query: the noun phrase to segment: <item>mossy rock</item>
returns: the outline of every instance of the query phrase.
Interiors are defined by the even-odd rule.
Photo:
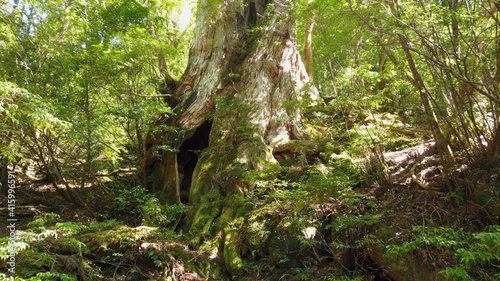
[[[301,229],[297,226],[295,218],[285,217],[281,218],[275,214],[283,212],[279,210],[275,210],[276,206],[271,203],[255,210],[249,218],[246,224],[245,237],[250,251],[254,258],[264,258],[268,259],[270,263],[283,268],[301,267],[304,259],[308,258],[303,250],[308,247],[301,244],[301,240],[304,236]]]
[[[55,257],[49,254],[44,252],[40,252],[35,249],[30,249],[25,251],[21,251],[16,257],[16,275],[22,278],[28,278],[35,275],[39,272],[47,271],[56,266],[56,261]]]
[[[272,233],[274,228],[273,224],[274,216],[273,214],[274,210],[268,206],[265,206],[254,211],[248,220],[246,226],[245,237],[251,252],[257,257],[261,256],[265,256],[269,254],[269,249],[267,245],[267,241],[269,237]]]
[[[72,237],[61,237],[57,238],[48,238],[38,245],[44,248],[39,250],[47,251],[51,253],[62,255],[67,255],[82,254],[86,252],[87,248],[85,244],[78,240]]]
[[[102,230],[95,232],[86,233],[77,237],[86,244],[90,253],[99,255],[99,253],[107,255],[105,252],[113,251],[117,252],[124,248],[132,246],[138,241],[144,238],[154,235],[157,228],[142,226],[132,228],[125,225],[119,225],[110,229]]]
[[[398,256],[391,256],[387,255],[383,246],[375,244],[371,244],[366,250],[372,260],[394,281],[409,281],[452,280],[439,273],[437,268],[425,262],[420,258],[411,253],[403,253]],[[395,233],[393,229],[386,225],[380,224],[374,232],[375,238],[380,241],[389,241],[395,237]]]
[[[271,233],[268,240],[266,242],[268,248],[270,261],[273,263],[279,264],[280,267],[285,268],[299,267],[302,266],[301,260],[297,255],[302,249],[299,238],[303,237],[302,232],[294,225],[292,220],[285,218],[283,218]]]
[[[259,221],[253,220],[248,223],[246,231],[246,238],[252,250],[258,255],[264,255],[265,250],[266,246],[265,243],[271,231],[267,226],[265,221]]]

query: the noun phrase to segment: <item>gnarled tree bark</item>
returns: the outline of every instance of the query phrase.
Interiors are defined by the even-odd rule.
[[[211,123],[208,147],[196,155],[198,159],[190,184],[188,204],[192,207],[188,217],[187,230],[197,234],[192,240],[194,244],[199,243],[204,235],[224,232],[225,246],[231,239],[233,230],[227,226],[237,227],[241,221],[238,210],[241,206],[236,203],[253,185],[242,179],[246,170],[265,170],[266,164],[279,165],[273,155],[273,147],[281,147],[291,140],[304,139],[304,134],[301,125],[301,114],[298,106],[288,105],[295,102],[314,100],[318,95],[316,89],[309,84],[309,78],[302,63],[296,43],[292,0],[250,0],[240,1],[224,0],[215,6],[207,0],[199,0],[195,33],[190,50],[188,67],[175,90],[175,94],[181,102],[174,108],[174,116],[164,117],[161,123],[176,127],[175,131],[156,134],[152,139],[155,144],[167,145],[173,149],[178,149],[203,124]],[[181,179],[179,175],[181,161],[175,151],[163,150],[158,158],[149,160],[154,189],[166,203],[179,203]],[[223,255],[231,264],[228,268],[238,267],[237,254],[234,247],[226,245]]]

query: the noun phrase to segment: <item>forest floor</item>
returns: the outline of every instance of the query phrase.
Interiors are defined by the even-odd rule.
[[[377,280],[410,280],[403,277],[410,269],[395,265],[393,259],[386,259],[386,249],[370,244],[369,237],[380,240],[385,247],[393,241],[398,241],[398,245],[408,245],[409,249],[398,248],[400,257],[406,255],[405,251],[411,252],[410,262],[424,264],[416,269],[426,272],[414,281],[436,276],[436,270],[443,270],[457,263],[452,247],[435,245],[431,237],[427,245],[417,245],[424,228],[452,229],[457,231],[456,243],[466,243],[459,233],[479,233],[491,225],[498,225],[500,212],[494,198],[498,195],[498,189],[481,188],[499,180],[496,174],[475,169],[465,162],[452,172],[442,165],[443,161],[436,153],[432,141],[398,151],[374,153],[371,157],[352,160],[368,174],[377,174],[377,179],[369,184],[355,187],[357,202],[348,207],[339,205],[338,200],[322,204],[320,212],[348,212],[350,218],[358,218],[347,227],[338,227],[341,233],[349,233],[350,245],[348,250],[337,251],[330,246],[319,246],[309,251],[317,260],[313,267],[315,272],[301,278],[288,269],[280,271],[283,280],[323,280],[322,276],[343,276],[338,270],[339,266],[354,272],[360,276],[371,276]],[[165,256],[157,252],[148,250],[147,247],[159,247],[160,233],[152,234],[148,232],[158,229],[153,225],[141,227],[140,214],[128,214],[128,218],[108,224],[110,217],[91,218],[84,210],[68,202],[54,190],[51,185],[41,180],[21,176],[17,179],[19,186],[16,192],[16,228],[32,241],[27,243],[32,252],[20,255],[19,270],[25,277],[41,272],[65,272],[66,276],[95,276],[87,280],[131,280],[127,277],[132,269],[141,278],[136,280],[158,280],[169,271],[180,280],[199,280],[210,279],[195,272],[185,259],[209,260],[210,252],[191,251],[187,241],[178,238],[179,233],[163,232],[161,237],[172,237],[172,242],[167,251],[177,252]],[[107,186],[85,188],[79,191],[83,196],[95,198],[94,204],[101,206],[94,213],[109,212],[109,208],[119,206]],[[8,237],[7,208],[0,208],[0,237]],[[333,230],[324,228],[321,244],[330,243],[335,240]],[[248,276],[265,280],[279,280],[274,277],[262,277],[254,272]],[[131,252],[132,246],[146,247],[142,253]],[[268,257],[259,257],[262,263],[270,262]],[[1,259],[0,268],[6,268],[5,260]],[[368,217],[376,217],[376,223],[370,223]],[[435,233],[434,238],[445,237],[439,233]],[[118,233],[116,237],[109,238],[110,233]],[[57,245],[56,239],[66,238]],[[336,215],[326,215],[329,221]],[[125,209],[135,207],[126,205]],[[177,251],[186,251],[182,255]],[[23,266],[32,267],[26,270]]]

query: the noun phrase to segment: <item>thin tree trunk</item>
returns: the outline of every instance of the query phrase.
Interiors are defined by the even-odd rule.
[[[499,17],[495,16],[495,20],[498,24],[495,26],[496,44],[496,68],[494,76],[493,90],[498,94],[500,91],[500,28],[498,22],[498,18]],[[500,122],[499,117],[497,112],[495,115],[495,125],[493,135],[493,139],[491,142],[491,151],[493,152],[493,156],[497,156],[500,152]],[[495,3],[496,7],[496,16],[500,14],[499,9],[500,11],[500,3]],[[499,105],[495,105],[496,108]]]
[[[0,156],[0,194],[3,195],[7,195],[8,187],[8,161],[7,157],[2,156],[1,158]]]
[[[33,141],[33,146],[28,145],[31,151],[31,155],[35,155],[38,159],[37,163],[41,163],[41,168],[45,173],[54,188],[63,198],[69,202],[73,201],[72,200],[66,189],[60,189],[57,183],[59,179],[55,176],[51,170],[52,165],[48,161],[45,157],[45,153],[43,147],[43,140],[40,139],[39,134],[35,131],[31,131],[27,134],[32,137]]]
[[[496,53],[496,67],[494,77],[494,82],[493,86],[496,92],[499,92],[500,78],[500,24],[498,16],[500,15],[500,2],[496,1],[495,3],[495,7],[492,12],[491,16],[497,24],[495,26],[495,31],[496,41],[495,39],[496,47],[495,51]]]
[[[85,139],[86,137],[85,144],[85,161],[83,165],[83,170],[81,176],[81,182],[80,184],[81,188],[85,188],[86,179],[92,175],[93,175],[92,168],[93,161],[92,152],[92,142],[93,138],[92,121],[93,117],[92,114],[89,84],[86,78],[85,80],[84,91],[84,107],[83,109],[85,117]],[[49,143],[46,145],[48,146],[51,144]]]
[[[0,155],[0,194],[3,195],[7,195],[8,189],[8,174],[9,168],[8,170],[9,161],[8,157]],[[3,139],[0,139],[0,144],[5,147],[10,147],[12,143],[12,139],[11,138],[10,133],[6,132],[7,133],[3,134]],[[11,126],[11,122],[7,120],[7,126]]]
[[[71,19],[70,15],[71,7],[71,0],[67,0],[64,4],[65,7],[63,17],[63,27],[59,37],[59,41],[62,43],[66,42],[67,31],[68,31],[70,25]]]
[[[500,154],[500,122],[497,122],[494,132],[494,135],[492,140],[490,144],[491,149],[489,150],[492,152],[492,156],[495,157],[499,154]]]
[[[177,98],[175,98],[174,93],[176,85],[175,79],[171,75],[169,71],[168,64],[165,52],[160,45],[158,51],[157,49],[158,66],[160,74],[166,86],[162,89],[162,93],[165,97],[165,101],[173,108],[177,104]],[[149,31],[150,35],[156,39],[159,43],[161,42],[160,37],[156,31],[155,25],[152,16],[148,14],[148,23]],[[143,6],[148,8],[149,4],[149,1],[146,1]]]
[[[52,133],[43,134],[43,135],[43,140],[47,149],[47,154],[50,159],[51,167],[55,169],[56,177],[53,177],[52,185],[53,184],[57,190],[58,188],[57,180],[61,180],[65,187],[65,192],[69,197],[70,201],[78,207],[82,207],[93,217],[95,217],[95,213],[88,206],[78,194],[73,189],[66,180],[54,150],[53,147],[56,142],[52,137]],[[46,170],[49,171],[50,169],[46,164]]]
[[[451,149],[443,133],[442,132],[438,122],[430,100],[429,98],[430,94],[425,86],[424,82],[417,69],[412,55],[409,47],[408,40],[405,35],[400,34],[399,39],[413,77],[413,83],[419,92],[420,98],[430,126],[437,147],[443,152],[450,163],[455,164],[456,162]]]
[[[308,18],[305,28],[304,39],[304,62],[307,74],[309,75],[310,79],[314,78],[313,77],[313,66],[314,68],[313,61],[312,39],[312,36],[315,23],[315,17],[316,16],[312,15]],[[310,6],[311,0],[308,0],[308,6]]]

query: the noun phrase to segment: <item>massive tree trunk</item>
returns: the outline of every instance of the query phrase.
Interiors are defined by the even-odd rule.
[[[199,0],[195,33],[190,50],[188,68],[175,89],[175,94],[180,102],[175,106],[174,115],[165,118],[160,122],[177,128],[174,132],[156,134],[153,139],[158,144],[166,145],[178,151],[163,150],[160,157],[152,164],[153,187],[165,203],[188,203],[191,207],[185,227],[193,236],[193,244],[201,243],[203,237],[219,234],[223,239],[224,250],[223,255],[229,269],[239,266],[237,250],[233,247],[234,232],[242,222],[240,199],[253,187],[251,181],[243,179],[246,171],[263,170],[270,166],[278,164],[273,155],[273,148],[304,137],[304,133],[301,127],[301,114],[296,102],[315,100],[318,92],[309,83],[309,79],[298,52],[295,35],[295,23],[292,10],[293,2],[285,0],[260,0],[240,1],[224,0],[214,7],[213,1]],[[181,195],[189,189],[189,196],[185,198]]]

